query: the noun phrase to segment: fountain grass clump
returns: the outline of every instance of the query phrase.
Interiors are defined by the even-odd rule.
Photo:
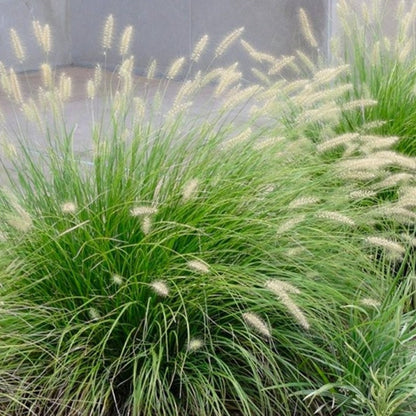
[[[373,211],[385,206],[372,195],[357,197],[361,183],[351,173],[371,174],[359,134],[345,141],[330,136],[329,121],[318,117],[317,107],[329,96],[306,100],[306,93],[293,88],[292,81],[270,81],[270,85],[241,86],[238,65],[198,73],[183,84],[167,112],[163,106],[163,93],[171,80],[161,82],[160,93],[153,97],[138,96],[134,86],[132,57],[124,57],[112,85],[99,66],[86,88],[92,119],[90,156],[82,158],[73,150],[73,128],[65,123],[64,103],[70,96],[70,82],[65,76],[57,79],[46,63],[42,68],[44,84],[38,99],[24,97],[10,86],[9,94],[34,128],[44,131],[48,146],[37,151],[20,135],[21,146],[4,145],[8,158],[3,158],[10,184],[0,192],[0,302],[0,411],[9,415],[224,415],[274,415],[350,414],[351,409],[362,414],[379,409],[414,409],[411,377],[410,348],[414,334],[412,316],[407,314],[412,291],[403,266],[409,252],[408,236],[386,235],[389,230]],[[192,116],[192,96],[203,88],[211,88],[216,109],[201,117]],[[295,123],[275,123],[275,108],[283,103],[276,90],[284,91],[290,112],[281,114]],[[224,53],[243,32],[237,29],[216,47],[216,56]],[[98,91],[104,86],[109,95],[104,110],[94,106]],[[347,141],[355,144],[357,154],[329,151]],[[106,20],[103,48],[111,47],[112,18]],[[186,59],[180,58],[168,70],[172,80],[182,70]],[[127,52],[132,30],[125,30],[120,48]],[[47,48],[43,27],[35,24],[42,48]],[[397,388],[386,393],[385,382],[393,374]],[[193,58],[195,62],[209,39],[203,37]],[[306,138],[311,131],[318,131],[320,146]],[[314,88],[325,89],[325,84],[315,79],[305,81]],[[391,154],[388,164],[405,169]],[[240,119],[241,105],[254,107]],[[5,81],[17,81],[14,72],[7,71]],[[278,59],[268,64],[278,73]]]

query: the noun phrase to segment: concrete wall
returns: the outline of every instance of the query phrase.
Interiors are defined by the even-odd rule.
[[[70,0],[0,0],[0,60],[7,66],[13,66],[17,71],[37,69],[40,63],[44,61],[45,57],[37,43],[32,30],[32,20],[38,20],[43,24],[48,23],[51,27],[51,31],[53,39],[53,49],[50,58],[50,62],[57,65],[66,65],[72,63],[70,23],[68,20],[69,12],[69,4]],[[22,64],[16,59],[10,42],[10,28],[15,28],[19,34],[26,51],[26,59]]]
[[[211,37],[207,53],[200,62],[203,67],[208,65],[216,45],[230,31],[241,26],[245,27],[244,38],[257,48],[274,55],[291,54],[297,48],[306,48],[299,28],[298,9],[302,6],[309,15],[323,51],[327,51],[327,40],[331,33],[337,33],[340,27],[336,12],[336,0],[0,0],[0,61],[12,66],[19,71],[36,69],[44,59],[43,53],[36,43],[32,29],[32,19],[51,24],[54,46],[50,59],[55,65],[66,65],[70,64],[91,66],[104,59],[100,47],[103,22],[110,13],[114,15],[118,37],[126,25],[133,25],[135,29],[132,52],[136,57],[137,72],[144,73],[150,60],[154,58],[158,61],[159,72],[163,73],[173,60],[180,56],[189,56],[195,43],[206,33]],[[27,51],[27,60],[22,64],[18,62],[11,49],[9,32],[12,27],[16,28],[22,39]],[[248,70],[252,63],[237,43],[227,54],[224,62],[216,62],[217,65],[239,61]],[[385,17],[386,33],[392,32],[391,26],[395,24],[394,14],[399,0],[379,0],[380,4],[387,6]],[[119,62],[117,47],[107,55],[107,64],[111,67]],[[373,4],[375,0],[347,0],[355,10],[360,10],[364,4]],[[415,0],[405,0],[408,6]]]
[[[328,5],[331,0],[174,0],[70,0],[70,19],[73,23],[73,62],[83,65],[91,65],[104,59],[99,47],[104,19],[110,14],[114,15],[118,35],[126,25],[134,25],[135,33],[131,53],[136,56],[136,64],[139,72],[145,72],[148,64],[152,59],[157,59],[159,71],[164,72],[173,60],[181,56],[189,56],[195,44],[203,35],[208,34],[210,38],[207,54],[201,61],[201,66],[206,67],[209,63],[216,46],[227,33],[241,26],[245,27],[244,38],[257,48],[274,55],[291,54],[295,48],[306,47],[299,30],[298,11],[301,6],[307,11],[314,25],[316,35],[324,49],[328,30]],[[239,61],[247,70],[252,64],[240,45],[235,45],[227,54],[225,61],[216,64],[225,64]],[[120,61],[116,48],[107,55],[107,62],[111,67]]]
[[[305,44],[299,30],[298,9],[303,6],[313,21],[317,38],[325,49],[328,27],[328,5],[332,0],[0,0],[1,13],[0,18],[0,60],[19,71],[36,69],[45,58],[34,37],[32,27],[32,20],[51,24],[54,46],[50,59],[55,65],[65,65],[70,64],[91,66],[104,60],[100,47],[103,23],[108,14],[113,14],[116,22],[116,29],[118,37],[125,26],[133,24],[135,31],[131,52],[136,56],[136,64],[138,72],[144,73],[150,60],[157,59],[159,72],[163,73],[173,60],[181,56],[189,56],[195,43],[205,34],[211,36],[206,56],[201,59],[201,67],[209,65],[214,48],[226,34],[238,27],[245,26],[244,38],[257,48],[274,55],[291,54],[295,48],[304,48]],[[10,42],[10,28],[15,28],[21,37],[27,52],[27,58],[23,64],[16,60]],[[236,44],[227,54],[223,61],[215,64],[228,64],[238,61],[248,70],[252,64],[240,45]],[[119,62],[117,47],[107,55],[107,64],[111,67]]]

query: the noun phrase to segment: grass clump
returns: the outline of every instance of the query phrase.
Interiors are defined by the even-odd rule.
[[[187,62],[184,57],[174,61],[155,96],[138,95],[133,74],[133,57],[124,57],[113,78],[98,66],[85,88],[91,116],[91,152],[81,157],[74,149],[74,129],[65,119],[65,102],[70,96],[70,78],[57,76],[46,63],[42,68],[44,83],[38,98],[9,94],[32,127],[40,129],[47,144],[38,150],[18,125],[18,147],[5,141],[3,163],[10,183],[0,191],[0,271],[2,312],[0,316],[0,411],[9,415],[211,415],[276,415],[349,414],[354,404],[363,414],[380,405],[367,394],[380,397],[387,375],[396,374],[397,389],[383,396],[386,402],[400,401],[399,411],[414,411],[412,368],[402,359],[413,338],[413,321],[405,311],[412,293],[408,286],[401,296],[392,294],[392,286],[405,275],[400,266],[410,251],[410,237],[396,242],[396,256],[376,241],[387,241],[387,227],[382,227],[388,205],[381,202],[364,203],[378,192],[374,185],[387,178],[378,169],[391,165],[404,174],[414,159],[398,158],[394,152],[375,155],[380,146],[367,150],[360,133],[341,138],[331,129],[341,112],[322,117],[319,108],[343,97],[343,89],[319,94],[318,90],[327,86],[323,72],[295,85],[293,81],[273,80],[283,62],[253,49],[247,42],[242,45],[264,67],[257,70],[263,84],[242,87],[238,65],[197,73],[182,84],[171,104],[164,101],[164,93]],[[211,92],[210,104],[216,109],[201,117],[192,114],[192,99],[202,87]],[[241,28],[228,35],[215,51],[219,57],[243,34]],[[103,50],[111,48],[113,18],[105,23]],[[358,170],[375,176],[363,186],[360,179],[347,177]],[[107,90],[104,109],[96,102],[101,86]],[[132,32],[126,28],[122,51],[127,53]],[[190,63],[195,63],[208,39],[203,38]],[[275,110],[289,104],[276,121]],[[336,156],[326,151],[342,145]],[[380,161],[377,169],[367,159]],[[285,66],[294,61],[284,57]]]

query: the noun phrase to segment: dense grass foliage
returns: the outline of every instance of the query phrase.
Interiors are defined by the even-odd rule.
[[[366,121],[384,121],[383,125],[378,128],[376,132],[387,135],[399,135],[401,139],[396,148],[402,152],[411,155],[416,156],[416,106],[415,85],[416,81],[415,64],[415,56],[414,27],[416,16],[416,5],[400,1],[391,3],[387,10],[383,1],[374,0],[352,7],[346,0],[338,2],[338,12],[342,29],[333,42],[334,60],[338,63],[346,63],[350,65],[351,73],[345,80],[353,84],[352,96],[358,98],[363,97],[374,98],[378,104],[365,110]],[[350,115],[343,120],[342,127],[343,131],[350,131],[356,129],[358,120]]]
[[[172,63],[155,96],[139,95],[134,85],[133,60],[128,54],[131,29],[125,28],[120,46],[121,64],[111,78],[99,66],[85,88],[91,116],[91,153],[82,157],[74,151],[74,126],[66,124],[65,103],[70,97],[70,80],[65,75],[58,77],[47,64],[42,65],[43,84],[38,98],[22,96],[13,70],[2,72],[3,88],[27,120],[21,121],[43,132],[47,144],[37,149],[21,128],[9,128],[5,123],[2,162],[10,183],[0,191],[0,381],[0,415],[164,415],[217,416],[406,415],[415,413],[414,301],[414,190],[412,186],[416,161],[390,150],[398,138],[371,135],[362,110],[375,102],[347,99],[352,86],[342,81],[351,68],[344,66],[313,71],[313,75],[297,81],[282,79],[280,71],[290,64],[295,71],[298,63],[289,57],[274,58],[240,42],[257,64],[258,85],[242,85],[238,65],[191,74],[209,39],[203,36],[191,56],[186,79],[172,102],[164,101],[164,92],[187,64],[183,57]],[[194,116],[191,99],[203,89],[213,109],[202,116]],[[240,39],[243,29],[235,30],[216,47],[213,62]],[[351,111],[360,120],[354,133],[339,135],[336,129]],[[35,36],[48,57],[48,27],[34,22]],[[111,16],[104,26],[103,50],[110,49],[114,22]],[[96,101],[100,87],[106,91],[104,108]],[[13,33],[15,52],[19,55],[19,38]],[[313,39],[312,27],[305,26],[305,35]],[[10,141],[17,131],[18,146]]]

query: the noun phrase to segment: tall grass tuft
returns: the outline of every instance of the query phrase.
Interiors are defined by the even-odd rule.
[[[74,151],[74,126],[66,124],[64,99],[70,96],[52,71],[38,97],[19,96],[8,81],[19,82],[13,71],[2,73],[3,87],[33,127],[44,131],[47,145],[39,149],[22,133],[15,148],[5,141],[2,162],[10,184],[0,192],[0,394],[0,412],[9,415],[180,415],[253,416],[350,414],[359,401],[359,414],[372,414],[373,408],[414,411],[412,368],[402,358],[414,335],[409,303],[412,285],[397,295],[391,291],[405,275],[403,265],[411,250],[411,235],[400,239],[400,259],[389,257],[387,247],[372,242],[389,241],[384,221],[392,221],[389,203],[362,202],[388,175],[383,169],[411,170],[413,159],[393,153],[382,136],[383,146],[364,147],[363,132],[341,138],[335,131],[350,83],[335,87],[328,84],[348,70],[344,66],[300,81],[285,81],[279,75],[279,60],[263,59],[249,47],[249,53],[263,67],[256,70],[263,82],[253,88],[240,85],[242,75],[236,63],[224,69],[215,68],[186,80],[170,104],[163,98],[167,89],[189,64],[185,57],[174,60],[155,97],[137,95],[132,58],[123,56],[113,84],[99,65],[86,86],[86,102],[91,111],[91,154],[83,158]],[[203,88],[215,110],[201,116],[192,113],[194,96]],[[223,54],[244,32],[237,28],[218,45],[213,60]],[[102,46],[105,52],[112,46],[113,17],[106,21]],[[47,56],[46,26],[34,25]],[[97,104],[101,84],[108,86],[104,109]],[[375,175],[364,183],[350,174],[357,173],[357,164],[362,175]],[[132,29],[125,30],[126,42],[120,55],[127,54]],[[395,391],[385,389],[387,377],[394,375]],[[285,66],[293,63],[294,57],[282,57]],[[407,205],[412,191],[401,193]],[[4,127],[10,140],[14,131]]]

